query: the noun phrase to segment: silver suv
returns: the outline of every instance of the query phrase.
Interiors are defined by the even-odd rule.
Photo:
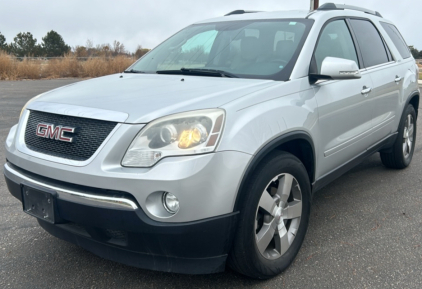
[[[313,194],[373,153],[379,152],[384,166],[403,170],[411,161],[415,146],[417,113],[420,93],[417,84],[418,68],[397,28],[378,13],[361,8],[328,3],[313,11],[251,12],[240,10],[219,18],[203,21],[187,27],[164,42],[122,73],[72,84],[35,97],[23,108],[19,123],[11,128],[6,144],[6,162],[4,172],[10,193],[22,202],[24,211],[37,218],[40,226],[53,235],[78,245],[102,257],[137,267],[170,272],[197,274],[224,271],[226,264],[243,274],[260,279],[270,278],[286,269],[299,251],[307,230]]]

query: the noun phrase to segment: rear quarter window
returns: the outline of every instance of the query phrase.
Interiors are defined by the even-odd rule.
[[[387,50],[381,37],[378,31],[375,27],[371,22],[367,20],[363,20],[351,19],[350,21],[353,29],[356,35],[357,40],[362,54],[363,60],[365,67],[370,67],[386,63],[390,62],[389,61]]]
[[[399,52],[402,58],[405,59],[410,57],[411,55],[410,51],[404,39],[397,28],[393,25],[388,23],[382,22],[380,22],[382,26],[387,33],[390,38]]]

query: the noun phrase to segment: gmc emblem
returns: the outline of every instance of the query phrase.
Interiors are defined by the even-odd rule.
[[[73,142],[73,137],[68,137],[64,136],[64,133],[74,133],[76,128],[60,126],[55,126],[52,124],[50,124],[41,123],[37,125],[36,135],[40,137],[58,140],[60,141],[69,142],[69,143]]]

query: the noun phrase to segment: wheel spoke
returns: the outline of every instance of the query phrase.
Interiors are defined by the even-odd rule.
[[[407,127],[405,125],[403,132],[403,139],[407,139],[408,135],[407,133],[408,131]]]
[[[408,114],[407,121],[407,128],[409,128],[412,123],[412,118],[411,114]]]
[[[274,239],[275,241],[275,248],[278,252],[281,256],[282,255],[289,249],[290,245],[290,243],[288,237],[288,232],[285,226],[284,227],[284,223],[283,223],[278,226],[278,232]]]
[[[279,184],[277,192],[277,195],[281,196],[280,197],[281,205],[282,205],[286,204],[290,195],[291,190],[293,181],[293,176],[289,174],[286,174],[279,179]]]
[[[405,140],[403,144],[403,153],[405,157],[407,154],[407,141]]]
[[[407,141],[408,151],[409,155],[412,149],[412,143],[409,138]]]
[[[408,138],[413,138],[414,131],[414,127],[413,123],[409,125],[408,132]]]
[[[265,190],[262,195],[259,202],[259,206],[269,214],[273,216],[274,208],[277,206],[276,201],[269,193]]]
[[[289,202],[287,207],[284,209],[283,210],[283,219],[292,219],[300,217],[302,214],[302,201],[291,201],[293,202]]]
[[[263,254],[267,248],[274,236],[275,232],[274,224],[274,220],[273,220],[269,223],[264,223],[264,224],[261,229],[256,235],[257,243],[258,250]]]

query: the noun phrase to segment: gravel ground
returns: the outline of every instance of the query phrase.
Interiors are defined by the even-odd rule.
[[[412,165],[405,170],[397,171],[384,168],[377,153],[360,165],[319,192],[315,195],[309,230],[303,246],[292,266],[280,276],[263,282],[248,279],[229,270],[219,274],[200,276],[193,276],[154,272],[130,267],[102,259],[76,246],[50,236],[39,227],[35,219],[22,212],[21,204],[8,193],[4,180],[0,177],[0,288],[187,288],[241,288],[245,287],[258,288],[422,288],[422,174],[422,140],[418,139]],[[36,81],[0,82],[0,159],[4,161],[4,143],[10,127],[17,122],[21,108],[28,99],[40,93],[78,80],[74,79]],[[418,122],[418,135],[421,136],[421,117]]]

